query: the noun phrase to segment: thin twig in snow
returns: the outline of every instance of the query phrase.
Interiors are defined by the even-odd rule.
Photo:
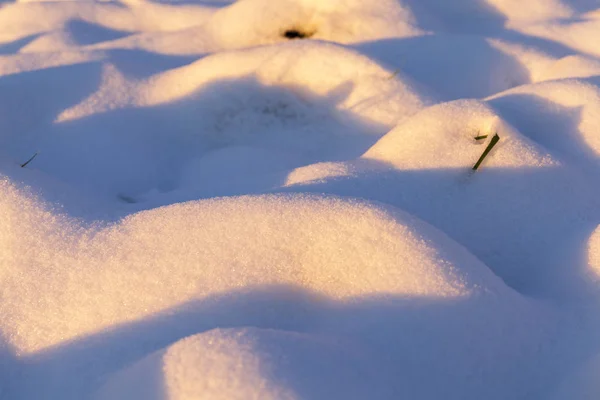
[[[492,138],[490,142],[477,162],[472,168],[475,172],[479,167],[480,165],[489,153],[497,143],[500,139],[499,135],[496,133]]]
[[[23,168],[31,162],[38,154],[38,152],[37,152],[35,153],[34,153],[32,157],[25,162],[26,163],[21,164],[21,168]]]

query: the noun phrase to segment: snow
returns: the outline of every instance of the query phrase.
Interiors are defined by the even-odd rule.
[[[586,80],[562,80],[522,86],[494,96],[490,99],[490,103],[502,113],[507,119],[520,126],[524,133],[537,142],[565,158],[569,158],[572,163],[592,166],[598,163],[598,157],[600,153],[600,138],[596,133],[600,127],[600,91],[593,78]]]
[[[340,396],[344,398],[363,398],[374,394],[370,386],[377,383],[376,371],[370,371],[364,362],[369,359],[347,344],[325,337],[281,331],[251,328],[215,330],[183,339],[166,349],[153,354],[110,380],[99,392],[98,399],[125,399],[134,398],[157,399],[165,397],[174,399],[197,398],[203,397],[217,399],[251,398],[262,399],[325,398],[332,396]],[[291,389],[286,383],[287,375],[299,375],[298,381],[306,383]],[[350,366],[357,364],[363,366],[356,369]],[[152,382],[150,386],[139,383]],[[375,392],[379,391],[375,385]]]
[[[596,0],[331,0],[110,0],[33,1],[0,1],[0,400],[214,399],[594,399],[599,397],[600,305],[600,195],[596,179],[600,169],[600,6]],[[472,168],[496,134],[501,138],[475,172]]]
[[[600,357],[596,356],[577,371],[569,376],[561,385],[557,391],[553,399],[557,400],[561,399],[590,400],[596,398],[600,388],[597,377],[600,372]]]

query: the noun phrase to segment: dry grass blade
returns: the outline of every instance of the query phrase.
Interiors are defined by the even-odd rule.
[[[476,171],[489,153],[497,143],[500,139],[499,135],[496,133],[492,138],[490,142],[477,162],[472,168],[475,172]]]

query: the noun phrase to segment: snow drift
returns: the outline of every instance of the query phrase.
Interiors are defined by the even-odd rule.
[[[594,377],[598,372],[600,281],[600,203],[597,185],[600,118],[599,6],[595,0],[388,0],[178,1],[125,0],[121,1],[0,1],[0,398],[21,400],[237,398],[510,399],[598,398]],[[500,139],[475,173],[472,168],[497,133]]]

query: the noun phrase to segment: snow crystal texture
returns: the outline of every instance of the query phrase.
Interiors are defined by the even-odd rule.
[[[461,400],[600,399],[600,186],[600,5],[597,0],[210,0],[0,0],[0,400],[369,399]]]

